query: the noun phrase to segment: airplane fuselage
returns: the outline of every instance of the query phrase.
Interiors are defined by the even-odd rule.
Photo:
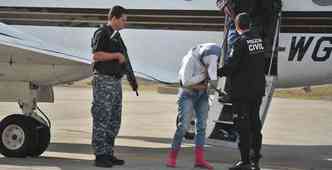
[[[139,3],[126,0],[118,1],[114,0],[103,4],[103,2],[93,3],[89,1],[84,4],[78,5],[71,1],[66,4],[45,1],[43,3],[32,1],[27,2],[23,1],[19,6],[46,6],[55,8],[54,12],[59,7],[87,7],[90,2],[89,7],[101,8],[110,7],[116,4],[122,5],[132,10],[131,16],[133,20],[129,22],[129,29],[123,30],[122,34],[127,44],[132,61],[133,66],[136,71],[145,73],[162,80],[170,82],[177,82],[177,72],[182,58],[191,47],[199,43],[208,42],[212,42],[221,43],[223,39],[223,33],[221,24],[218,18],[219,12],[212,12],[216,9],[214,0],[202,1],[179,1],[175,2],[161,0],[157,1],[144,0]],[[313,85],[332,83],[332,39],[332,4],[328,3],[323,3],[317,0],[301,0],[301,5],[299,5],[297,0],[284,0],[281,29],[277,70],[278,80],[276,85],[280,88]],[[74,24],[59,23],[59,19],[53,23],[51,18],[45,22],[45,20],[35,20],[45,15],[38,13],[34,14],[37,18],[24,23],[22,19],[10,20],[10,18],[5,20],[12,24],[25,24],[16,27],[43,40],[55,44],[59,44],[88,59],[91,61],[90,39],[95,28],[77,28],[77,27],[106,22],[105,20],[92,21],[88,23],[84,24],[84,19],[90,19],[86,15],[91,14],[91,11],[84,14],[83,10],[76,10],[82,13],[81,18],[71,20]],[[206,27],[201,27],[199,22],[204,22],[204,17],[195,16],[202,12],[207,16]],[[17,6],[17,3],[5,2],[1,2],[0,6]],[[22,15],[10,13],[13,17]],[[56,81],[50,81],[50,83],[60,83]],[[33,14],[33,10],[26,14]],[[192,22],[189,18],[195,18]],[[28,26],[30,22],[33,26]],[[44,24],[48,26],[38,26]],[[66,27],[57,27],[62,25]],[[43,81],[44,84],[48,82]]]
[[[278,78],[277,87],[285,88],[286,87],[291,87],[311,85],[317,85],[321,84],[332,83],[332,40],[332,34],[305,34],[297,33],[295,34],[290,33],[286,34],[280,34],[280,46],[282,51],[279,51],[278,62]]]

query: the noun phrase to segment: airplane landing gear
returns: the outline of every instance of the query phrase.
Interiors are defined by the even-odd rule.
[[[16,114],[15,115],[11,115],[2,120],[0,124],[0,133],[1,137],[0,146],[0,151],[4,156],[9,157],[26,157],[30,151],[30,148],[33,146],[35,137],[34,139],[32,124],[32,119],[24,115],[20,115]]]
[[[10,115],[4,118],[0,123],[0,153],[7,157],[26,157],[28,156],[37,157],[43,153],[47,148],[50,142],[50,122],[46,115],[37,107],[37,92],[38,86],[30,85],[30,95],[26,96],[19,100],[19,105],[22,110],[24,114],[16,114]],[[36,108],[45,116],[43,118],[35,112]]]
[[[34,120],[33,128],[34,132],[35,141],[36,143],[29,149],[31,149],[29,153],[28,152],[28,156],[35,157],[37,157],[41,155],[47,148],[50,143],[50,127],[36,120]]]

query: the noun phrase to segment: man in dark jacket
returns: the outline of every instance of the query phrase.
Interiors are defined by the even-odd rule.
[[[235,23],[235,19],[236,15],[242,12],[244,12],[248,13],[251,17],[252,18],[257,18],[256,15],[258,14],[257,10],[258,4],[258,0],[217,0],[217,6],[220,10],[224,12],[225,17],[224,42],[223,44],[224,54],[223,60],[224,64],[227,64],[232,56],[230,54],[231,51],[234,46],[235,42],[239,35],[238,34],[236,30]],[[231,103],[231,98],[230,98],[232,91],[230,84],[229,78],[226,79],[226,84],[224,90],[226,93],[221,96],[220,95],[219,101],[225,103]],[[253,23],[251,23],[251,26],[253,26]]]
[[[123,41],[119,32],[121,29],[125,28],[127,21],[126,9],[120,6],[116,5],[110,11],[108,15],[108,22],[104,25],[95,31],[91,42],[94,65],[94,74],[92,82],[93,94],[93,101],[91,110],[93,121],[92,144],[96,158],[95,161],[95,166],[100,167],[111,167],[114,165],[124,165],[124,160],[119,159],[114,156],[113,150],[115,139],[119,131],[121,123],[122,101],[122,82],[121,80],[124,74],[127,74],[127,79],[133,76],[128,76],[131,67],[127,53],[127,49]],[[129,84],[131,84],[134,91],[136,91],[138,87],[136,80]]]
[[[239,34],[239,37],[234,46],[231,52],[232,57],[228,63],[218,70],[218,76],[229,76],[231,81],[233,108],[235,122],[240,134],[240,141],[239,146],[242,160],[229,169],[232,170],[248,170],[252,168],[249,156],[251,148],[254,152],[253,159],[254,168],[259,169],[258,163],[260,156],[261,158],[260,151],[262,142],[261,125],[259,114],[259,110],[262,98],[265,93],[265,79],[264,64],[265,66],[263,40],[256,34],[250,30],[250,16],[246,13],[240,13],[235,18],[236,29]]]

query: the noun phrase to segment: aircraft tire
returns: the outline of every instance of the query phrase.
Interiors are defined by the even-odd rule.
[[[28,154],[30,148],[34,143],[34,135],[32,125],[33,119],[24,115],[16,114],[12,114],[14,115],[10,115],[3,119],[0,123],[0,153],[7,157],[26,157]]]
[[[35,137],[35,142],[37,142],[33,145],[31,147],[28,153],[28,156],[34,157],[38,157],[39,156],[46,150],[50,143],[50,128],[42,123],[36,120],[34,120],[33,129],[34,129]]]

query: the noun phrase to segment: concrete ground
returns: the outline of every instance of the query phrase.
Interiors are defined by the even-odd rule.
[[[332,169],[332,101],[324,101],[296,100],[274,98],[264,127],[263,152],[262,167],[266,169],[295,170],[300,169],[311,170]],[[55,104],[40,104],[41,109],[50,116],[52,124],[52,133],[51,144],[45,153],[39,158],[31,158],[21,159],[0,157],[0,170],[92,170],[103,169],[92,166],[94,157],[90,144],[91,138],[91,117],[90,113],[91,99],[91,89],[84,88],[55,87]],[[175,130],[176,108],[176,95],[159,94],[151,91],[140,92],[140,96],[136,98],[135,93],[129,91],[124,93],[124,103],[122,125],[119,136],[116,142],[117,147],[115,148],[117,156],[126,160],[126,166],[111,168],[117,170],[160,170],[167,169],[163,164]],[[206,154],[208,160],[212,162],[218,170],[227,169],[233,162],[239,158],[238,150],[225,147],[208,146]],[[179,156],[178,165],[176,169],[187,170],[193,169],[193,146],[190,142],[185,144]],[[20,113],[16,103],[0,103],[0,119],[11,113]]]

